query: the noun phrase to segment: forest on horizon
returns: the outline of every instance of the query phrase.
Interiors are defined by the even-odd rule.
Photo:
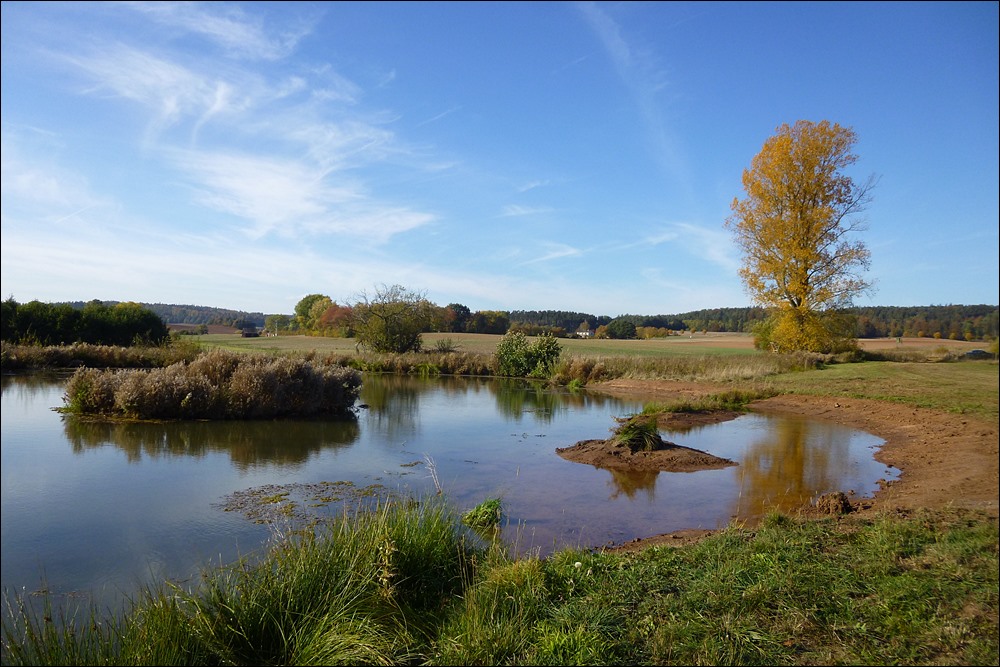
[[[1000,326],[1000,308],[996,305],[880,306],[852,307],[847,312],[857,316],[857,337],[862,338],[935,336],[943,338],[974,340],[989,340],[997,337]],[[615,320],[624,320],[638,327],[679,331],[730,332],[749,333],[754,325],[766,318],[767,310],[760,307],[725,307],[696,310],[683,313],[650,315],[626,314],[614,318],[572,311],[538,310],[488,311],[507,315],[507,328],[574,333],[584,324],[592,331]],[[152,303],[141,303],[169,324],[224,325],[239,329],[249,326],[264,328],[268,314],[205,306]],[[80,309],[87,303],[81,301],[68,304]],[[104,305],[113,305],[119,302],[104,301]]]

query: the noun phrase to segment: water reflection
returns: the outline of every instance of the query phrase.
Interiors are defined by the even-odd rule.
[[[376,423],[404,432],[410,431],[417,420],[416,416],[422,396],[435,393],[446,399],[462,400],[486,392],[493,397],[499,414],[517,421],[525,414],[532,414],[538,422],[549,422],[555,414],[577,408],[600,407],[620,404],[620,400],[603,394],[552,388],[543,382],[514,378],[419,377],[388,374],[365,374],[360,397],[361,403],[375,416]]]
[[[564,460],[554,450],[587,439],[607,437],[617,417],[642,410],[641,403],[590,392],[551,391],[538,383],[477,378],[423,378],[389,375],[365,375],[359,402],[368,405],[353,419],[333,421],[311,420],[140,423],[98,422],[65,416],[51,410],[60,404],[66,381],[34,375],[2,379],[2,585],[34,586],[41,565],[53,590],[91,590],[112,583],[125,591],[131,582],[155,573],[182,579],[199,569],[206,560],[245,554],[266,540],[268,531],[238,513],[219,510],[222,499],[249,489],[311,489],[342,480],[360,489],[375,484],[414,495],[435,493],[435,481],[424,461],[433,460],[437,477],[456,510],[470,509],[488,497],[502,497],[510,525],[502,536],[511,543],[523,535],[522,547],[547,553],[566,546],[590,547],[686,528],[716,528],[772,508],[787,509],[833,489],[871,494],[888,471],[871,456],[879,439],[839,425],[780,416],[750,414],[728,422],[663,433],[670,441],[737,461],[738,467],[689,473],[610,471]]]
[[[267,463],[300,466],[322,450],[341,448],[352,444],[359,438],[360,430],[356,419],[348,418],[336,421],[184,422],[151,423],[141,422],[101,422],[64,415],[64,432],[75,454],[81,454],[90,449],[112,445],[124,452],[129,463],[139,463],[143,458],[190,457],[200,458],[211,452],[226,452],[237,469],[245,469]]]
[[[750,442],[741,462],[741,499],[738,514],[742,516],[758,516],[770,509],[787,510],[809,503],[819,495],[832,491],[853,491],[838,486],[852,467],[850,452],[850,437],[845,437],[845,428],[835,424],[791,418],[777,419],[770,429]]]
[[[394,441],[404,440],[408,434],[413,432],[418,421],[420,396],[431,390],[430,379],[394,375],[374,374],[365,374],[359,398],[367,414],[365,418],[369,426],[385,433]]]
[[[609,486],[613,490],[609,498],[613,500],[623,495],[629,499],[635,499],[638,492],[642,492],[651,502],[655,496],[655,490],[657,479],[660,473],[656,471],[625,471],[618,469],[607,469],[611,476]]]
[[[53,384],[66,381],[70,374],[66,372],[51,371],[47,372],[37,372],[21,375],[0,375],[0,396],[9,399],[13,396],[19,402],[25,403],[32,400],[42,393],[50,393]]]

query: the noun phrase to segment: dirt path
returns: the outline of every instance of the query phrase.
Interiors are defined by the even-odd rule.
[[[906,511],[921,508],[939,509],[948,507],[980,510],[997,517],[1000,491],[1000,434],[997,424],[977,418],[871,400],[784,395],[752,403],[751,408],[757,411],[795,414],[830,421],[864,430],[886,440],[876,455],[877,461],[901,470],[899,478],[884,485],[873,497],[856,500],[852,509],[859,512]],[[593,387],[607,393],[653,401],[698,397],[718,391],[713,386],[679,382],[616,380]],[[700,538],[712,531],[692,530],[663,535],[628,543],[627,548],[639,548],[655,544],[678,544]],[[815,512],[814,507],[802,507],[803,515]]]

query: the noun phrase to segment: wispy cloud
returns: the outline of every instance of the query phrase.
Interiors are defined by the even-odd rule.
[[[29,225],[42,223],[58,225],[75,218],[84,211],[96,208],[113,209],[113,203],[93,193],[85,177],[61,166],[53,155],[58,149],[54,144],[57,139],[48,133],[42,133],[30,128],[15,128],[4,124],[2,139],[0,181],[2,208],[5,222],[20,220]]]
[[[680,222],[671,224],[666,228],[644,238],[643,242],[653,245],[668,243],[677,244],[687,253],[710,262],[729,272],[734,273],[739,269],[739,261],[735,254],[733,242],[729,233],[719,229],[712,229],[689,223]]]
[[[275,60],[286,57],[293,51],[300,40],[311,32],[313,23],[296,18],[295,25],[283,29],[278,32],[271,26],[266,26],[262,18],[247,16],[239,6],[225,3],[158,2],[127,2],[120,5],[141,13],[162,26],[201,36],[218,45],[230,56],[258,60]]]
[[[533,180],[518,187],[517,192],[521,193],[526,192],[531,190],[549,185],[550,181],[548,180]]]
[[[421,127],[435,122],[461,110],[462,106],[455,106],[446,110],[416,124],[416,126]]]
[[[200,116],[213,109],[218,113],[221,104],[227,100],[226,92],[214,84],[184,67],[122,44],[115,44],[95,51],[89,55],[64,55],[63,59],[88,75],[92,82],[89,93],[108,93],[137,103],[149,110],[153,116],[150,129],[154,135],[189,116]]]
[[[246,231],[254,238],[274,232],[284,236],[341,234],[382,242],[401,232],[426,224],[434,219],[433,215],[373,200],[362,185],[338,174],[336,186],[328,182],[329,171],[289,159],[263,157],[230,152],[218,153],[187,151],[173,151],[178,172],[189,174],[197,202],[214,210],[232,215],[254,223]]]
[[[90,94],[109,94],[135,103],[149,112],[151,118],[143,143],[147,155],[161,159],[175,173],[174,179],[191,189],[193,203],[232,216],[252,239],[275,233],[284,237],[346,235],[377,244],[434,220],[434,215],[379,198],[368,184],[363,169],[408,152],[384,125],[392,116],[355,108],[364,91],[326,64],[307,71],[273,76],[232,65],[217,67],[210,58],[181,66],[181,56],[171,57],[169,51],[155,55],[135,46],[120,43],[61,58],[87,77]],[[138,3],[133,8],[177,30],[194,31],[230,45],[244,36],[257,51],[277,54],[281,50],[262,26],[239,21],[242,15],[168,4],[165,8]],[[191,129],[182,143],[170,128]],[[280,44],[294,44],[291,38]]]
[[[543,255],[523,262],[519,265],[528,265],[541,263],[568,257],[579,256],[583,254],[582,250],[566,244],[548,242],[540,244],[549,249]]]
[[[547,213],[553,210],[551,207],[528,207],[520,205],[507,205],[502,208],[502,211],[499,217],[516,217],[529,216]]]
[[[656,157],[673,177],[690,190],[685,160],[666,121],[660,98],[661,93],[669,88],[669,79],[665,69],[659,64],[653,51],[629,39],[620,25],[602,8],[595,3],[589,2],[577,5],[603,46],[623,83],[630,93],[641,117]]]

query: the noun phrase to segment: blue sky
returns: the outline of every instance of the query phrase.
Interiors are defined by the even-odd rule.
[[[601,315],[674,313],[751,304],[737,275],[741,257],[725,225],[734,197],[742,197],[741,173],[781,123],[828,120],[856,131],[854,179],[880,178],[861,238],[871,250],[874,293],[856,299],[858,305],[998,304],[998,2],[648,3],[373,3],[3,2],[2,9],[2,297],[26,301],[124,300],[199,305],[288,314],[305,294],[322,293],[343,304],[397,283],[439,304],[460,303],[474,310],[569,310]]]

